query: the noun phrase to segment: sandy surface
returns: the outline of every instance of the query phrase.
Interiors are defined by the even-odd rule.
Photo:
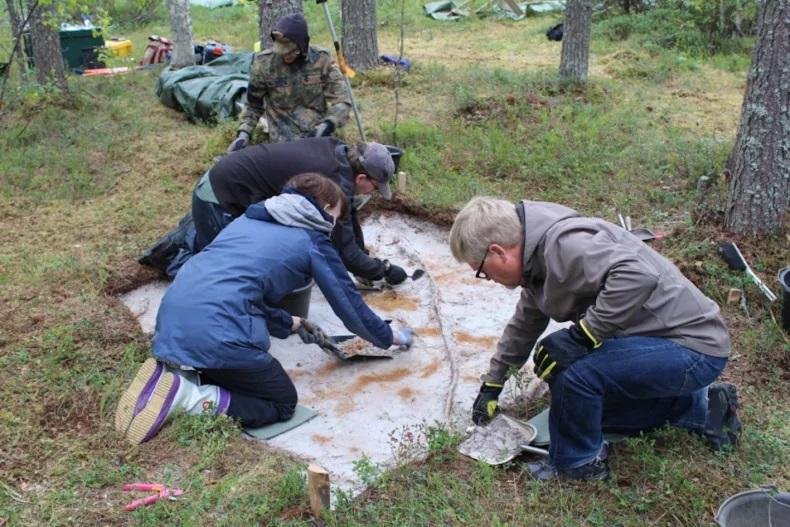
[[[270,440],[270,444],[322,465],[330,471],[334,485],[347,489],[359,489],[359,479],[353,469],[353,462],[364,456],[384,468],[421,452],[419,440],[427,425],[442,422],[462,429],[471,424],[469,418],[470,408],[479,387],[479,376],[484,373],[501,331],[512,313],[519,293],[476,278],[470,267],[454,262],[447,243],[447,231],[423,221],[394,215],[374,215],[364,226],[367,245],[380,257],[387,258],[411,272],[420,267],[428,273],[417,281],[409,280],[394,290],[364,293],[366,302],[384,318],[394,319],[393,324],[407,324],[416,330],[415,344],[410,351],[399,352],[394,359],[359,363],[343,363],[325,354],[317,347],[304,345],[295,335],[285,340],[272,339],[271,353],[280,360],[297,387],[300,403],[319,411],[319,416],[299,427]],[[145,332],[153,332],[156,309],[168,283],[158,282],[141,287],[121,298],[139,320]],[[316,287],[313,291],[309,317],[331,334],[348,334]],[[356,351],[372,346],[359,338],[344,344]],[[527,383],[527,396],[542,388],[535,380]],[[514,394],[509,382],[502,399],[505,404]],[[524,370],[526,382],[533,378],[529,363]],[[552,322],[549,332],[560,327]]]

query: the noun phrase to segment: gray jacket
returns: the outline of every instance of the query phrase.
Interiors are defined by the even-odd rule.
[[[568,207],[544,202],[523,201],[516,207],[524,228],[523,276],[521,296],[515,312],[505,329],[483,380],[498,383],[504,381],[510,368],[521,368],[550,319],[575,322],[583,318],[593,333],[602,340],[617,336],[646,336],[666,338],[695,351],[717,357],[727,357],[730,352],[729,336],[717,305],[696,288],[671,262],[624,229],[598,218],[584,218]]]

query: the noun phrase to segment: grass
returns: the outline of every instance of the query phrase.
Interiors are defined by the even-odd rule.
[[[631,215],[635,224],[663,229],[670,235],[657,246],[711,297],[723,304],[730,286],[745,289],[750,310],[748,317],[735,306],[722,306],[733,335],[735,353],[724,376],[738,383],[743,394],[746,430],[742,444],[729,456],[715,455],[681,431],[664,430],[617,445],[612,457],[613,481],[591,485],[537,485],[523,476],[518,463],[497,469],[473,463],[457,454],[458,430],[444,425],[426,427],[420,438],[430,457],[388,473],[361,457],[356,469],[372,486],[362,497],[338,496],[338,507],[326,520],[328,525],[709,525],[718,502],[736,491],[771,482],[788,488],[788,343],[772,319],[780,315],[741,274],[730,271],[714,256],[726,183],[719,177],[734,139],[749,58],[743,51],[697,58],[677,49],[657,49],[635,33],[620,41],[595,31],[590,84],[586,89],[563,89],[554,80],[560,48],[542,35],[555,18],[530,19],[516,23],[472,18],[455,23],[437,23],[423,16],[418,2],[407,5],[405,55],[415,62],[402,87],[398,126],[394,127],[394,74],[387,68],[356,77],[354,83],[369,136],[405,147],[402,168],[410,174],[405,200],[431,213],[456,209],[478,193],[559,201],[586,213],[614,220],[617,212]],[[112,428],[112,416],[120,392],[150,351],[149,341],[113,294],[147,277],[133,259],[176,221],[187,207],[192,185],[232,137],[233,123],[199,126],[158,103],[153,93],[157,69],[109,78],[70,78],[74,98],[68,102],[47,90],[12,82],[0,135],[0,393],[0,518],[10,525],[303,525],[309,521],[302,462],[243,439],[227,419],[180,417],[152,442],[136,449],[122,443]],[[255,5],[212,11],[193,7],[195,39],[217,38],[244,50],[258,37]],[[120,485],[137,480],[163,481],[187,489],[184,499],[128,513],[121,509],[131,498]],[[737,240],[746,257],[767,281],[786,261],[785,239]],[[381,52],[397,51],[400,1],[379,2]],[[169,34],[165,17],[140,28],[111,28],[108,33],[132,38],[138,60],[149,33]],[[318,5],[305,3],[315,43],[329,44]],[[699,176],[711,177],[712,188],[701,202],[694,191]],[[353,125],[342,131],[347,140],[355,140]],[[132,63],[118,58],[112,66]]]

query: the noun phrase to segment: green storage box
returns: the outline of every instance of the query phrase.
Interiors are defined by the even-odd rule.
[[[98,48],[104,47],[104,41],[102,37],[100,28],[82,28],[78,29],[64,29],[60,30],[60,45],[65,64],[71,69],[83,67],[86,62],[95,59]]]

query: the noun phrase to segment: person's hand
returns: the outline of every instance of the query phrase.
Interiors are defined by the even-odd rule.
[[[324,120],[316,126],[313,130],[309,135],[309,137],[323,137],[331,135],[335,129],[334,123],[330,120]]]
[[[472,421],[477,425],[482,425],[488,422],[499,411],[498,406],[498,398],[502,391],[504,385],[488,382],[484,382],[481,386],[479,393],[473,404]]]
[[[393,337],[393,344],[399,346],[403,350],[408,350],[413,344],[414,331],[408,327],[397,329],[392,329]]]
[[[402,283],[409,277],[403,268],[396,265],[392,265],[387,261],[385,261],[385,268],[384,277],[387,283],[391,285],[397,285]]]
[[[327,345],[328,341],[331,344],[331,340],[321,328],[306,319],[301,319],[300,324],[296,331],[302,341],[306,344],[315,344],[323,348]]]
[[[231,153],[235,151],[240,150],[246,147],[249,142],[250,136],[247,132],[241,131],[238,135],[236,139],[228,146],[227,153]]]
[[[603,343],[587,327],[584,321],[580,320],[578,324],[555,332],[544,338],[538,345],[538,349],[534,358],[534,371],[537,376],[549,384],[558,373],[569,366],[601,345]]]
[[[301,318],[296,316],[292,316],[292,323],[291,332],[293,333],[297,331],[301,324],[302,320]]]

